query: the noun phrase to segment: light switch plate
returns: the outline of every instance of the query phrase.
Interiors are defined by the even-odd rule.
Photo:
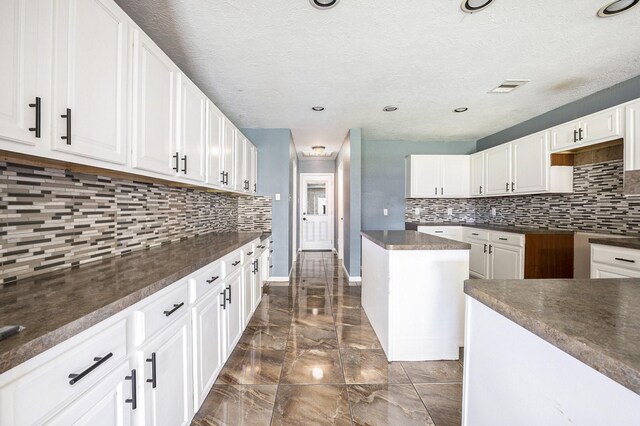
[[[281,197],[280,193],[276,193],[275,195],[275,199],[276,201],[280,201]]]
[[[491,216],[494,217],[497,215],[496,209],[497,208],[493,207],[491,209]]]
[[[388,209],[385,208],[383,211],[383,215],[386,216],[388,215]]]
[[[453,215],[453,210],[452,208],[448,208],[447,210],[447,214],[450,216]]]
[[[419,207],[415,207],[417,208],[414,208],[414,213],[415,215],[419,215],[421,210]]]

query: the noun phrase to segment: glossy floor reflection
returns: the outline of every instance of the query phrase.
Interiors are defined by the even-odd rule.
[[[304,252],[297,260],[288,286],[265,286],[265,294],[242,338],[221,372],[214,386],[194,420],[193,425],[430,425],[442,426],[461,425],[462,361],[388,363],[377,338],[360,304],[360,286],[350,285],[336,256],[329,252]]]

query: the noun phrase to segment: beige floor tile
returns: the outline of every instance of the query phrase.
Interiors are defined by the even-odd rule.
[[[285,351],[280,351],[254,349],[250,350],[234,350],[220,373],[216,382],[218,384],[229,384],[233,385],[254,384],[276,384],[279,382]]]
[[[400,363],[389,363],[383,351],[381,350],[341,349],[341,354],[344,371],[345,379],[348,384],[400,384],[411,383]]]
[[[244,332],[236,347],[237,350],[260,349],[281,350],[285,350],[290,330],[290,326],[273,326],[259,327],[249,326]]]
[[[381,426],[397,425],[408,426],[435,425],[413,386],[409,384],[392,384],[390,385],[350,385],[348,388],[354,425]]]
[[[298,324],[294,324],[291,328],[288,340],[287,348],[295,350],[310,349],[319,349],[323,350],[328,349],[338,349],[338,342],[335,328],[332,326],[310,326]]]
[[[416,384],[415,387],[437,426],[459,426],[461,422],[462,394],[462,384]]]
[[[255,386],[214,385],[194,419],[191,425],[200,426],[227,425],[256,426],[266,426],[270,424],[277,391],[277,385]]]
[[[326,350],[310,349],[300,350],[288,349],[285,356],[280,384],[344,384],[345,382],[340,359],[340,354],[338,350]]]
[[[347,389],[345,385],[312,385],[308,386],[290,385],[280,385],[276,398],[272,422],[273,426],[285,425],[298,426],[320,426],[324,425],[347,426],[351,425],[350,413]]]
[[[462,382],[463,375],[463,366],[457,361],[424,361],[422,362],[402,362],[402,365],[413,383],[441,383]]]
[[[383,349],[373,329],[370,325],[366,324],[365,325],[347,326],[336,326],[336,331],[338,338],[338,343],[341,349],[353,348],[354,349]]]

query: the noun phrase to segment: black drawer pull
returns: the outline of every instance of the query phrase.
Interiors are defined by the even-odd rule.
[[[184,155],[182,159],[183,163],[183,167],[182,172],[185,174],[187,174],[187,155]]]
[[[479,192],[482,196],[483,191],[483,187],[481,185],[479,188]]]
[[[236,261],[232,263],[232,266],[236,266],[240,264],[242,262],[238,261]]]
[[[492,254],[493,253],[492,249],[492,245],[490,243],[489,248],[489,254]]]
[[[226,311],[226,287],[223,292],[222,292],[219,294],[223,295],[223,302],[220,306],[224,308]]]
[[[213,283],[215,281],[219,278],[219,276],[215,276],[210,279],[205,281],[209,284]]]
[[[270,265],[269,268],[272,269],[273,267],[273,265]]]
[[[231,285],[228,285],[227,288],[229,294],[228,295],[227,300],[226,298],[227,303],[231,304],[232,303],[231,298]]]
[[[254,193],[258,192],[257,191],[257,184],[254,183]]]
[[[442,233],[445,231],[435,231],[435,233]]]
[[[508,241],[508,238],[504,238],[500,237],[499,240],[506,241]]]
[[[255,252],[251,251],[246,254],[250,256]]]
[[[40,96],[35,98],[35,103],[31,104],[29,104],[29,107],[35,108],[35,127],[31,128],[29,128],[29,131],[35,132],[35,137],[40,139],[41,135],[41,100]]]
[[[171,168],[176,172],[180,171],[179,170],[179,154],[177,151],[172,157],[175,161],[175,166]]]
[[[61,135],[61,139],[66,140],[66,145],[71,145],[71,123],[72,117],[70,108],[66,108],[66,114],[61,115],[61,118],[66,118],[66,135],[62,136]]]
[[[94,357],[93,359],[95,363],[85,370],[78,374],[73,373],[69,374],[68,378],[70,378],[69,385],[73,385],[78,382],[113,356],[111,352],[103,357]]]
[[[476,236],[480,236],[479,235],[478,233],[472,233],[472,235]]]
[[[225,184],[225,172],[221,172],[220,174],[221,176],[220,183]]]
[[[151,357],[146,359],[146,363],[147,362],[151,363],[151,378],[145,381],[152,384],[152,388],[156,388],[157,384],[156,367],[156,354],[154,351],[151,355]]]
[[[487,253],[487,245],[485,242],[484,247],[484,249],[483,253]]]
[[[584,129],[580,128],[578,134],[578,140],[581,141],[583,140],[583,130]]]
[[[272,249],[268,251],[271,253],[273,253],[273,249]]]
[[[132,394],[131,392],[132,398],[128,399],[125,399],[125,403],[131,403],[132,405],[132,410],[135,410],[137,407],[137,390],[136,388],[137,386],[136,371],[135,369],[131,370],[131,374],[127,376],[125,376],[125,380],[131,380]]]
[[[163,312],[167,317],[171,315],[184,305],[184,302],[181,303],[173,305],[173,309],[166,311]]]
[[[224,184],[229,185],[229,173],[227,172],[225,172],[225,179]]]
[[[574,130],[573,135],[574,135],[573,140],[574,143],[577,142],[577,130]]]
[[[635,263],[635,260],[628,259],[622,258],[620,258],[616,257],[615,260],[621,261],[629,263]]]

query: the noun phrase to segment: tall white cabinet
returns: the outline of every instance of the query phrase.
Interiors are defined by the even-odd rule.
[[[206,172],[205,154],[207,146],[206,122],[207,116],[207,97],[183,74],[179,74],[180,99],[179,124],[179,136],[178,140],[179,152],[179,172],[181,177],[198,182],[205,182]]]
[[[461,198],[469,196],[469,156],[463,155],[411,155],[406,158],[406,197],[411,198]]]

